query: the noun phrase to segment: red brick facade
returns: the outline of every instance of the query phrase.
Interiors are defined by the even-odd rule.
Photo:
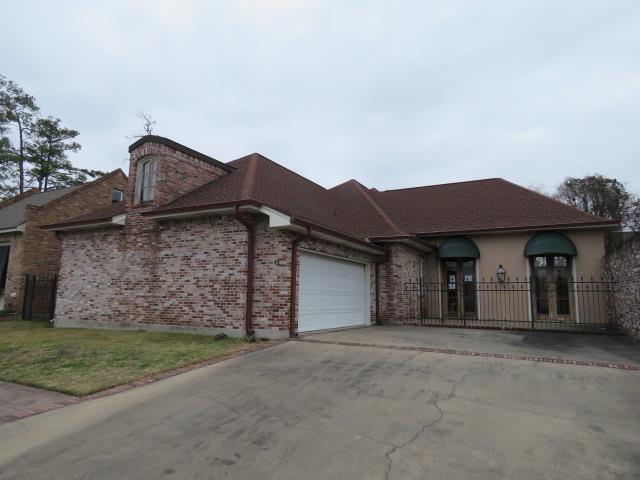
[[[183,330],[214,334],[222,328],[229,334],[244,335],[244,321],[246,296],[247,230],[230,214],[188,220],[156,222],[156,229],[134,233],[140,224],[128,228],[63,233],[64,247],[56,313],[56,324],[67,326],[88,326],[112,328],[150,328]],[[254,280],[253,325],[257,335],[275,338],[288,336],[290,308],[291,244],[294,234],[269,228],[267,217],[249,214],[248,219],[256,225],[256,250]],[[301,248],[371,263],[371,304],[373,310],[375,294],[373,256],[350,248],[315,239],[304,239],[298,244]]]
[[[58,222],[73,216],[83,215],[111,203],[113,188],[123,190],[127,187],[127,178],[120,169],[108,175],[81,187],[43,206],[27,206],[24,231],[0,235],[0,242],[11,244],[5,292],[5,310],[19,311],[22,305],[24,281],[24,276],[28,274],[47,275],[57,273],[60,266],[61,242],[53,232],[42,230],[40,226]],[[36,194],[30,191],[30,193],[25,192],[22,197]]]
[[[414,307],[416,296],[407,290],[407,284],[415,284],[425,271],[425,258],[424,254],[403,244],[396,243],[388,246],[388,260],[380,266],[380,322],[401,322],[406,318],[413,318],[406,313]]]
[[[126,224],[122,227],[60,233],[64,243],[56,312],[56,325],[116,328],[148,328],[215,333],[221,330],[240,336],[245,334],[248,239],[247,229],[231,214],[176,220],[153,220],[141,214],[229,173],[224,169],[163,143],[147,142],[132,150],[126,199]],[[291,232],[270,228],[268,216],[260,214],[246,214],[245,218],[255,226],[255,251],[253,283],[252,323],[257,336],[287,337],[290,329],[292,240],[299,237],[298,255],[307,250],[364,262],[370,274],[370,319],[375,321],[375,260],[381,258],[356,249],[314,238],[300,237]],[[381,296],[394,294],[397,282],[415,280],[421,258],[407,247],[391,245],[390,262],[381,269]],[[141,204],[135,201],[138,163],[151,155],[158,160],[158,173],[154,201]],[[396,304],[390,300],[380,302],[384,306],[382,319],[391,318]],[[292,328],[297,331],[297,317]]]

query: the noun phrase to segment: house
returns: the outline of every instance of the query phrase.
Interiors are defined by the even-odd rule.
[[[147,135],[130,146],[130,171],[124,202],[45,227],[59,233],[63,246],[55,326],[68,327],[141,328],[280,337],[316,330],[364,325],[374,322],[423,323],[424,319],[504,322],[519,314],[524,323],[546,320],[571,325],[587,322],[586,301],[579,298],[572,282],[581,277],[600,276],[605,231],[616,223],[591,215],[501,179],[494,179],[385,191],[365,187],[353,179],[329,190],[256,153],[225,163],[165,138]],[[530,285],[520,300],[522,311],[514,311],[509,288],[516,277]],[[491,304],[481,288],[485,283],[505,297]],[[436,294],[428,285],[439,285]]]
[[[26,275],[54,275],[59,271],[61,248],[60,241],[54,233],[39,228],[43,225],[57,222],[69,217],[88,213],[123,198],[127,182],[126,174],[119,169],[111,173],[86,184],[42,192],[37,189],[32,189],[0,203],[0,309],[17,312],[21,310]]]

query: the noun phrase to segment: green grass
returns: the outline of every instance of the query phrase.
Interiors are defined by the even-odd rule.
[[[0,321],[0,380],[8,381],[80,396],[88,395],[114,386],[197,362],[225,355],[251,347],[241,339],[231,338],[216,340],[212,337],[177,333],[75,329],[58,329],[49,327],[47,323],[20,321]]]

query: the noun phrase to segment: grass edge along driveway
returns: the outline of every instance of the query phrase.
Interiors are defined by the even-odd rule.
[[[52,329],[47,323],[28,321],[0,321],[0,380],[56,391],[76,396],[84,396],[139,379],[199,362],[257,347],[237,338],[215,339],[211,336],[162,332],[78,329]]]

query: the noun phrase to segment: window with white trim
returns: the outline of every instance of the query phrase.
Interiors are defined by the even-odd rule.
[[[140,161],[138,165],[137,177],[136,200],[137,203],[152,201],[155,196],[155,192],[157,172],[157,160],[154,156]]]
[[[112,203],[116,203],[121,202],[124,200],[124,193],[122,190],[116,189],[112,189]]]

